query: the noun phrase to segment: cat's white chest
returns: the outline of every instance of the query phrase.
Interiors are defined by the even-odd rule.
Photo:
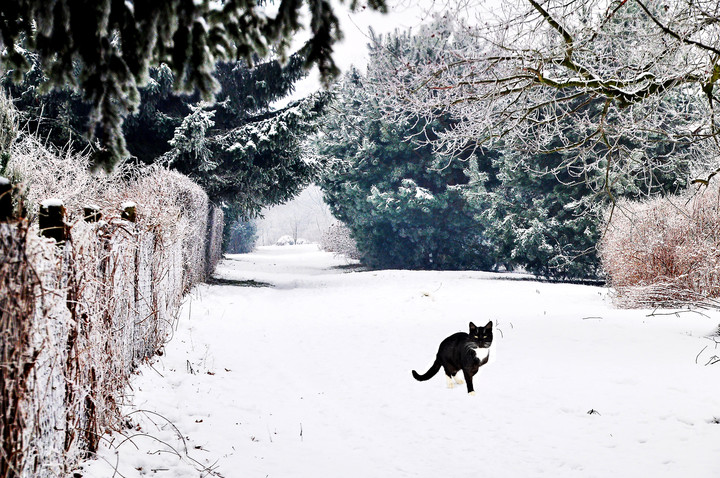
[[[474,352],[477,358],[482,362],[489,357],[490,348],[486,348],[474,347],[472,349]]]

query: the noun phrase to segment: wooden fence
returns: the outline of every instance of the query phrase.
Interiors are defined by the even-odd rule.
[[[183,295],[212,271],[219,259],[223,222],[221,210],[208,204],[205,194],[194,190],[195,200],[189,202],[195,210],[179,210],[173,221],[156,222],[143,220],[143,205],[125,202],[113,211],[90,205],[80,211],[65,211],[61,201],[46,201],[39,207],[38,222],[15,217],[23,211],[19,203],[6,200],[13,188],[0,179],[0,465],[0,478],[66,476],[78,460],[96,451],[104,431],[124,426],[120,409],[132,370],[161,350],[177,318]]]

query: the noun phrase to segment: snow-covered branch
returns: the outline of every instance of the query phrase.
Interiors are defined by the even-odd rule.
[[[717,86],[720,79],[719,54],[712,45],[720,44],[720,26],[717,2],[678,0],[658,4],[631,0],[602,1],[598,0],[528,0],[504,6],[498,18],[480,18],[474,24],[446,16],[414,33],[413,48],[403,48],[387,39],[377,38],[368,74],[377,87],[388,118],[395,120],[450,118],[454,126],[424,137],[438,149],[455,155],[465,149],[470,140],[491,148],[515,149],[522,164],[522,155],[566,151],[573,155],[563,167],[574,167],[579,175],[594,168],[608,170],[608,177],[619,173],[650,184],[656,174],[682,169],[689,175],[715,170],[720,162],[720,145],[715,111]]]

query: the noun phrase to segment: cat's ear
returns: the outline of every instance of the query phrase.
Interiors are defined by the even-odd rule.
[[[491,321],[489,321],[484,328],[487,329],[492,329],[493,325],[493,322]]]
[[[473,322],[470,322],[469,325],[470,333],[472,334],[476,334],[478,329]]]

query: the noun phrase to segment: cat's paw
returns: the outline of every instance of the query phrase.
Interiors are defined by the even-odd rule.
[[[468,395],[473,396],[477,395],[476,394],[476,392],[474,391],[471,392],[470,391]]]
[[[454,383],[452,379],[450,377],[446,376],[446,378],[447,388],[451,389],[454,388]]]
[[[465,381],[461,378],[454,377],[454,380],[456,384],[461,385],[465,384]]]

